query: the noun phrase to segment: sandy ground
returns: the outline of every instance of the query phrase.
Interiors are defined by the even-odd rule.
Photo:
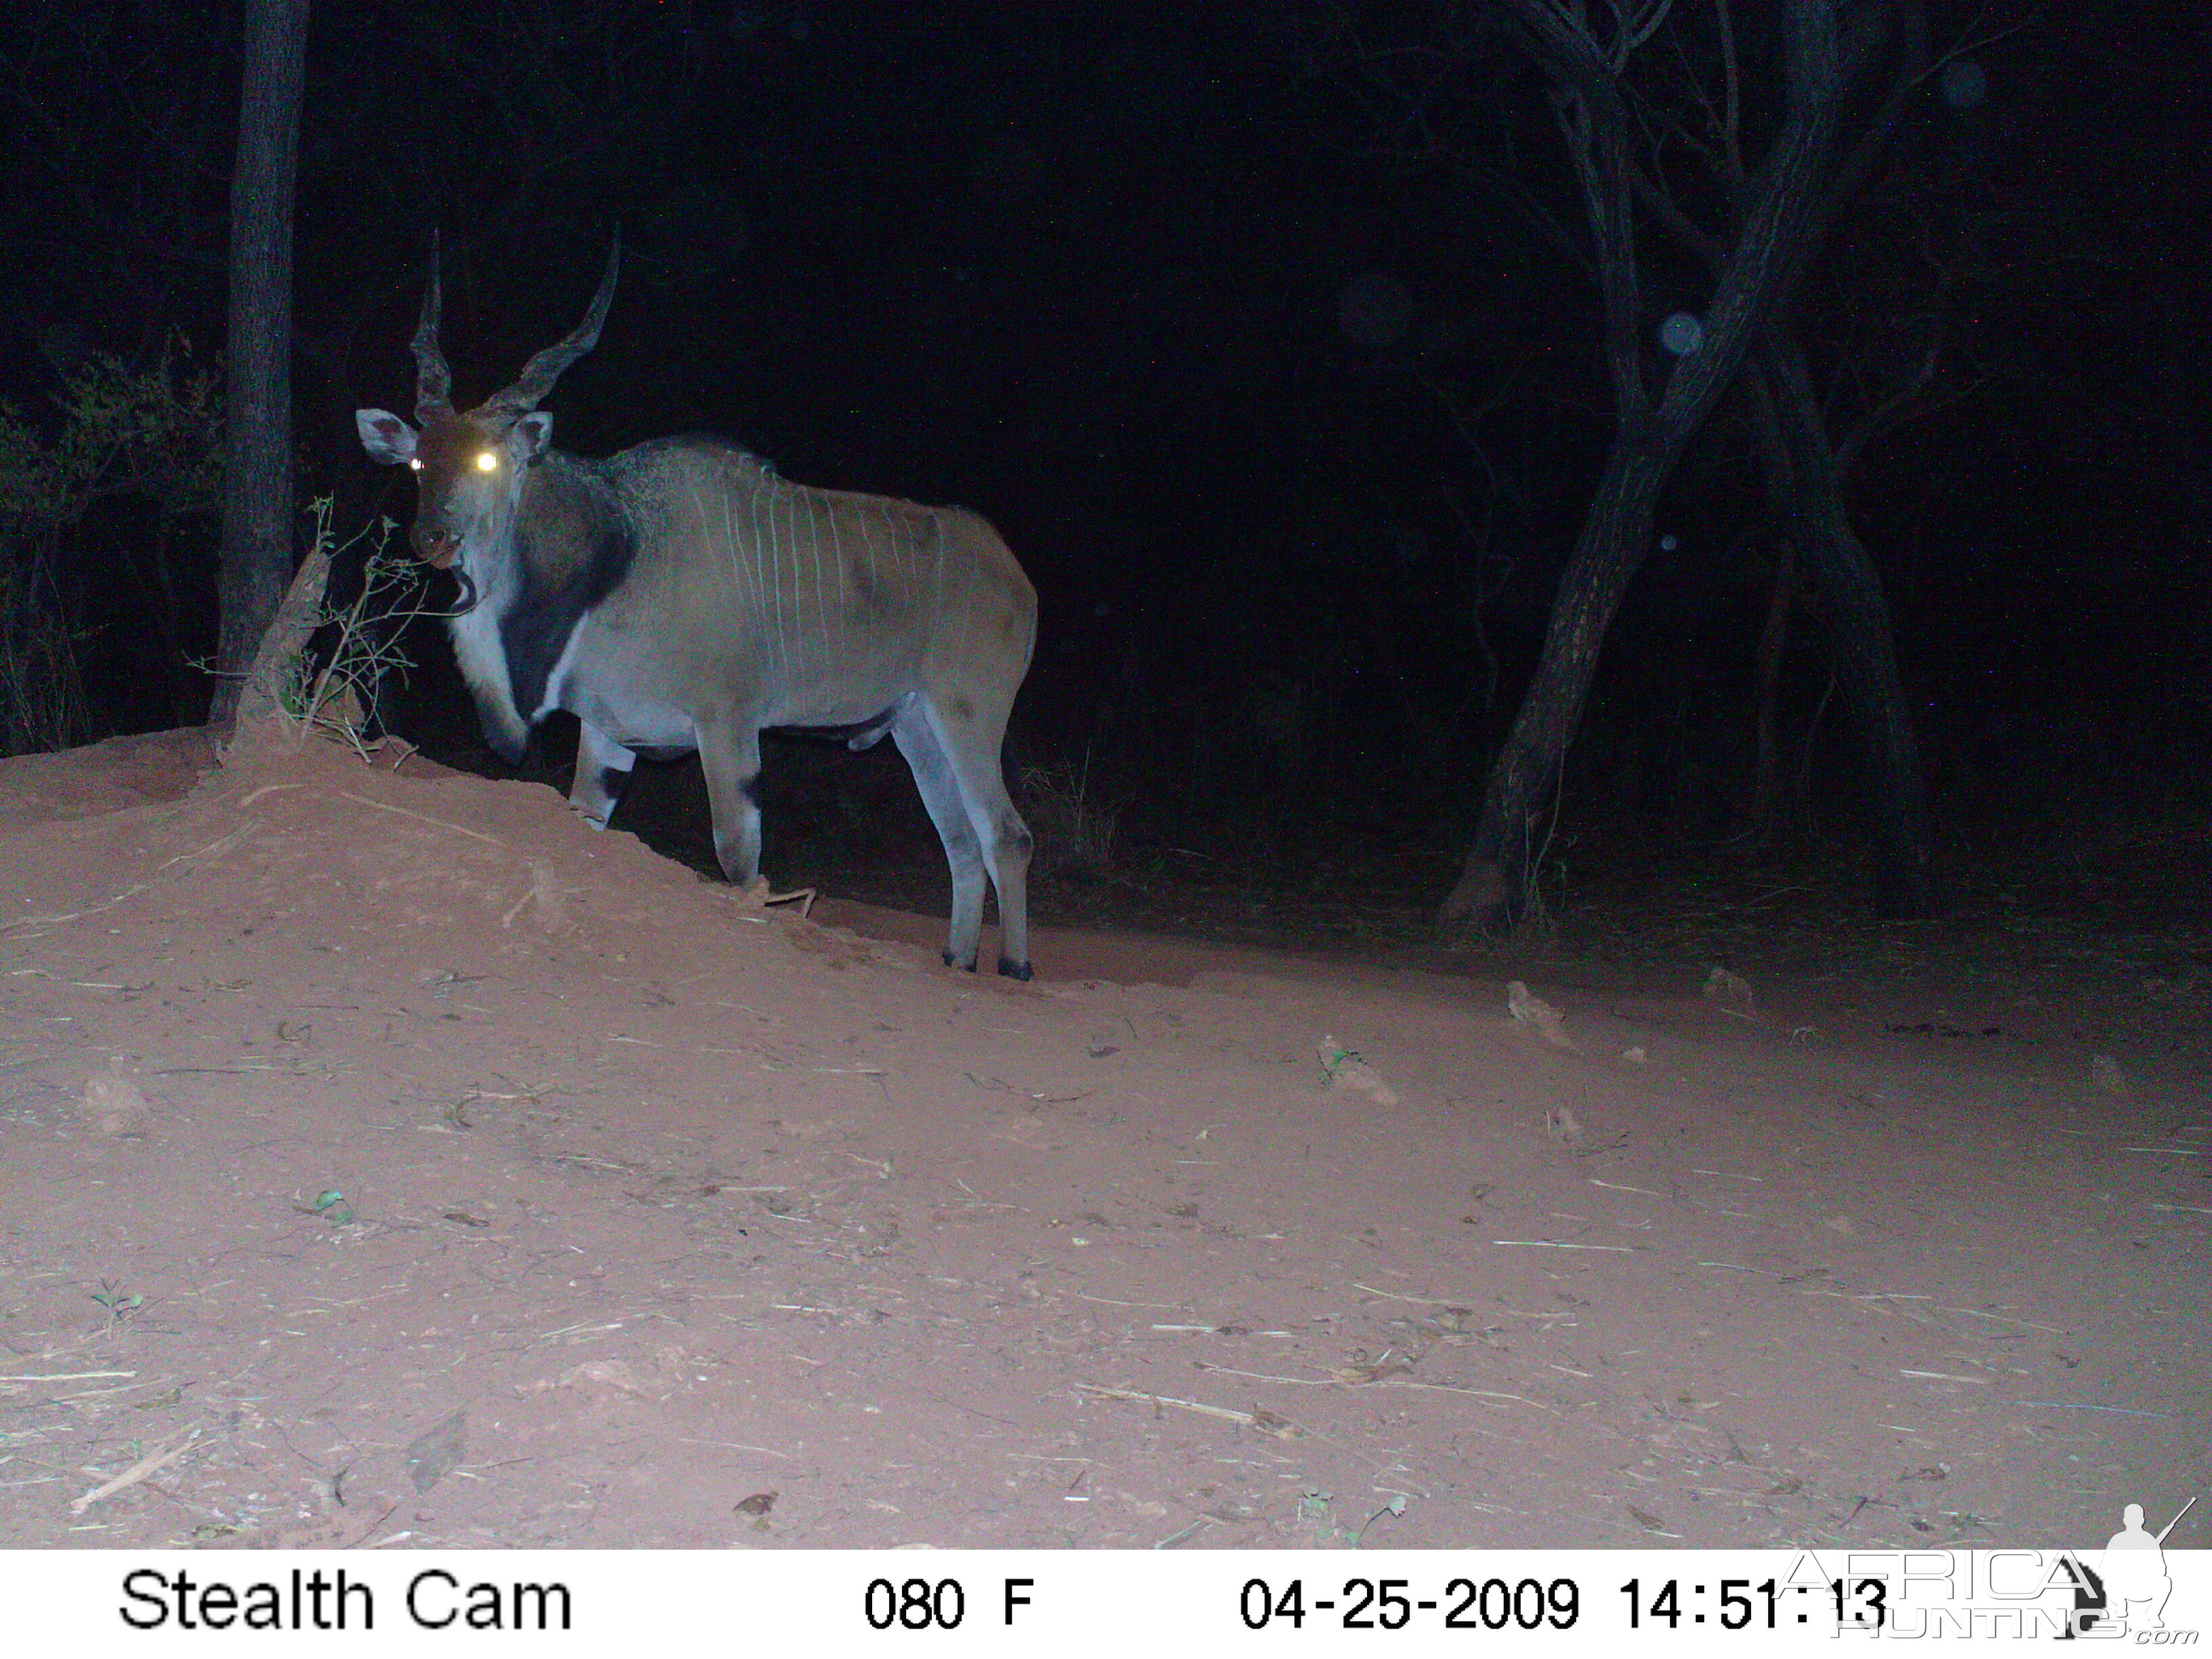
[[[547,790],[317,754],[282,774],[214,773],[195,733],[0,763],[0,1546],[234,1544],[851,1547],[2094,1545],[2136,1500],[2158,1524],[2212,1481],[2206,1341],[2212,1150],[2202,1005],[2146,1016],[2057,989],[1759,982],[1749,1006],[1707,998],[1688,970],[1648,985],[1534,982],[1557,1024],[1510,1018],[1505,982],[1042,929],[1032,986],[953,975],[935,960],[940,921],[836,907],[764,913],[617,835],[592,836]],[[2212,1539],[2203,1504],[2169,1544]]]

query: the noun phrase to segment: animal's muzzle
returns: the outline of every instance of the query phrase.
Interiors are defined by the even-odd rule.
[[[418,558],[431,568],[451,572],[459,587],[457,603],[447,617],[460,617],[475,609],[481,594],[465,568],[458,562],[463,538],[449,530],[427,526],[419,521],[410,532],[410,541]]]
[[[461,537],[450,531],[427,527],[417,523],[410,536],[417,556],[423,562],[436,568],[443,569],[451,568],[459,551]]]

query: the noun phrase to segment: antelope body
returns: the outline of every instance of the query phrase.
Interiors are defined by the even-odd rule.
[[[462,595],[448,628],[489,744],[511,764],[522,758],[531,727],[556,708],[575,713],[582,730],[570,803],[596,828],[606,825],[639,752],[654,758],[697,750],[707,776],[719,863],[730,881],[750,886],[758,875],[760,731],[773,727],[837,728],[856,750],[890,734],[908,762],[951,863],[953,895],[946,962],[973,969],[978,955],[986,871],[999,896],[1001,974],[1029,979],[1025,881],[1032,838],[1006,793],[1000,755],[1006,720],[1033,653],[1036,592],[998,533],[973,513],[797,485],[735,444],[690,436],[648,442],[599,460],[553,450],[550,416],[535,410],[561,372],[594,345],[616,285],[617,248],[584,323],[529,363],[518,382],[465,414],[454,412],[436,334],[441,295],[434,264],[416,340],[420,430],[381,409],[358,412],[359,434],[374,459],[414,468],[420,489],[410,542],[418,557],[456,574]]]

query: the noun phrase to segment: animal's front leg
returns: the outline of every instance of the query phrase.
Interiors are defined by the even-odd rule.
[[[581,724],[574,775],[568,797],[569,805],[594,829],[605,829],[629,779],[635,760],[635,753],[586,721]]]
[[[698,747],[708,787],[718,860],[727,880],[741,887],[750,887],[757,876],[760,848],[760,814],[758,802],[759,748],[757,727],[748,723],[728,721],[698,726]]]

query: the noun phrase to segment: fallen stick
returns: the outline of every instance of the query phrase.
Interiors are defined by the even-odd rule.
[[[1090,1396],[1179,1409],[1247,1427],[1281,1440],[1303,1437],[1305,1431],[1268,1412],[1249,1413],[1139,1391],[1110,1388],[1086,1383],[1076,1383],[1077,1392]]]
[[[104,912],[139,893],[148,890],[147,884],[140,883],[133,884],[111,899],[76,912],[28,916],[0,924],[0,927],[9,929],[23,928],[60,924]]]
[[[504,843],[490,835],[396,805],[364,798],[349,792],[340,791],[342,798],[379,811],[409,818],[429,826],[462,835],[495,847],[504,847]]]
[[[817,896],[817,890],[811,886],[780,893],[771,891],[765,878],[757,878],[750,886],[734,891],[714,891],[711,896],[720,901],[736,902],[750,910],[798,902],[801,917],[811,920],[811,908]]]
[[[185,1456],[199,1437],[198,1428],[191,1430],[182,1443],[168,1450],[144,1456],[121,1474],[71,1502],[71,1514],[81,1516],[93,1505],[125,1489],[142,1482]]]

